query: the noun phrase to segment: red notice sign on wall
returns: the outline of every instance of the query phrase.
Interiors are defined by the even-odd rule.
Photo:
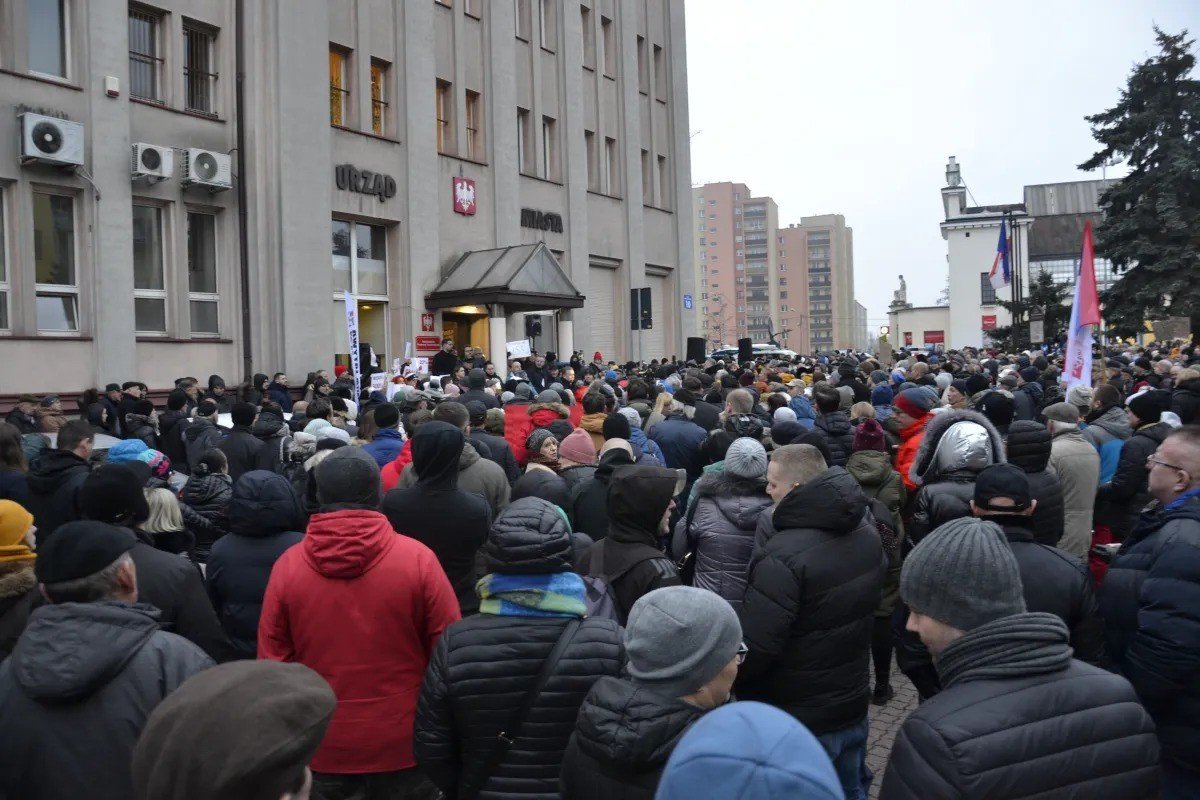
[[[926,330],[923,334],[924,344],[936,344],[945,342],[944,331],[942,330]]]
[[[418,353],[435,353],[440,349],[441,343],[441,338],[437,336],[415,336],[415,348]]]
[[[994,330],[997,326],[997,315],[982,315],[982,330]]]

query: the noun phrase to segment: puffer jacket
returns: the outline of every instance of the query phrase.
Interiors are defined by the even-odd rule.
[[[692,724],[703,716],[702,709],[617,678],[605,677],[596,682],[585,699],[563,760],[561,774],[562,800],[653,800],[662,772],[671,753]]]
[[[906,525],[907,534],[915,544],[928,533],[945,522],[970,515],[969,501],[973,498],[975,477],[987,466],[1005,462],[1004,445],[999,433],[991,423],[979,413],[968,410],[949,410],[933,415],[928,423],[911,471],[911,478],[920,486],[914,499],[912,514]]]
[[[1100,591],[1100,609],[1106,625],[1107,642],[1115,666],[1131,683],[1156,724],[1164,757],[1194,770],[1200,759],[1200,650],[1200,497],[1192,495],[1164,508],[1146,511],[1111,563]]]
[[[817,415],[812,431],[822,437],[829,449],[832,459],[828,466],[844,467],[853,451],[854,428],[846,414],[841,411]]]
[[[489,459],[481,457],[475,447],[465,442],[460,449],[458,464],[458,488],[463,491],[479,495],[487,502],[494,518],[508,505],[510,496],[510,485],[502,467]],[[396,485],[395,489],[405,489],[416,485],[420,478],[414,462],[404,469]]]
[[[400,452],[404,446],[405,440],[398,429],[384,429],[378,431],[374,439],[363,446],[364,450],[375,459],[381,469],[400,456]]]
[[[146,415],[131,413],[125,416],[124,425],[125,439],[140,439],[151,449],[158,449],[158,429],[155,421]]]
[[[257,631],[267,584],[273,566],[283,552],[302,540],[306,517],[299,499],[285,477],[256,469],[247,473],[234,485],[228,508],[231,533],[213,544],[207,561],[205,581],[208,595],[224,630],[229,637],[238,658],[254,659],[257,653]]]
[[[641,455],[635,459],[636,463],[647,466],[666,466],[664,455],[658,444],[650,440],[646,435],[644,431],[637,427],[631,426],[629,441],[636,454],[640,449]]]
[[[250,426],[235,425],[228,432],[217,448],[226,454],[228,465],[228,471],[231,481],[235,482],[244,474],[257,468],[260,455],[264,445],[261,439],[253,433]]]
[[[250,431],[263,445],[258,452],[255,469],[283,473],[288,441],[292,434],[291,429],[281,415],[271,411],[263,411],[259,415]]]
[[[946,647],[937,663],[947,688],[922,704],[904,721],[891,753],[880,793],[881,800],[1016,800],[1020,798],[1062,798],[1066,800],[1151,800],[1159,797],[1158,748],[1152,723],[1126,679],[1072,658],[1064,623],[1050,614],[1026,613],[1002,618],[975,629]]]
[[[1200,379],[1192,379],[1180,382],[1172,394],[1171,411],[1177,414],[1184,425],[1200,422]]]
[[[516,708],[520,707],[544,663],[574,617],[553,615],[535,616],[502,613],[510,608],[502,603],[500,614],[483,613],[449,625],[436,646],[421,688],[414,732],[414,753],[424,773],[451,798],[479,789],[480,800],[511,798],[557,799],[560,766],[582,702],[598,678],[620,675],[624,662],[620,630],[615,623],[598,617],[581,620],[544,687],[525,719],[521,736],[488,777],[478,773]],[[525,574],[543,576],[553,570],[569,569],[570,536],[560,510],[544,501],[532,498],[517,501],[494,524],[488,544],[489,564],[511,581]]]
[[[190,472],[194,472],[197,464],[206,453],[219,446],[224,437],[223,429],[217,427],[214,420],[197,415],[183,433],[184,447],[187,459],[187,464]]]
[[[43,606],[34,612],[11,657],[0,664],[0,714],[6,723],[0,729],[0,796],[24,800],[53,800],[57,798],[95,798],[99,800],[127,800],[135,795],[129,765],[137,738],[153,708],[187,679],[214,664],[199,648],[179,636],[158,630],[158,611],[148,606],[106,601],[86,604],[70,603]]]
[[[233,482],[228,474],[192,474],[178,496],[182,504],[187,506],[186,512],[182,509],[186,526],[195,538],[194,557],[202,563],[206,560],[214,542],[226,534],[229,529],[228,508],[232,494]]]
[[[1060,481],[1049,465],[1052,449],[1051,435],[1046,426],[1036,421],[1018,420],[1011,424],[1006,441],[1006,456],[1008,463],[1020,467],[1027,477],[1032,497],[1037,503],[1033,517],[1033,524],[1036,540],[1040,543],[1056,547],[1063,535],[1065,520],[1063,493]]]
[[[804,486],[793,489],[772,512],[761,514],[744,604],[738,613],[749,653],[738,674],[736,688],[739,699],[760,700],[788,711],[817,735],[854,725],[866,717],[869,697],[868,664],[874,611],[879,604],[888,563],[865,496],[852,476],[842,467],[832,467]]]
[[[35,413],[38,423],[38,430],[45,433],[58,432],[61,428],[67,424],[68,420],[63,411],[50,408],[38,408]]]
[[[1108,503],[1104,518],[1097,518],[1097,522],[1106,522],[1110,527],[1115,541],[1121,541],[1131,533],[1140,513],[1153,499],[1148,490],[1148,473],[1146,469],[1146,460],[1173,430],[1167,423],[1158,422],[1140,426],[1123,445],[1117,468],[1110,482],[1099,487],[1098,498]]]
[[[695,484],[696,499],[689,504],[688,511],[676,524],[671,554],[678,562],[689,552],[694,552],[695,564],[693,586],[711,591],[724,598],[735,610],[741,607],[745,596],[747,578],[759,517],[773,502],[765,490],[765,482],[740,479],[723,471],[704,476]]]

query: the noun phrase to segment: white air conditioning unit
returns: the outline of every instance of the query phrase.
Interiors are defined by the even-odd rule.
[[[82,124],[62,119],[50,117],[30,112],[20,114],[21,132],[21,161],[32,162],[61,166],[82,166],[84,162],[84,128]]]
[[[131,174],[133,179],[145,178],[153,183],[173,177],[174,165],[174,153],[173,148],[145,143],[133,143],[132,148]]]
[[[201,186],[209,188],[213,192],[230,189],[232,184],[231,156],[222,153],[195,148],[189,148],[186,152],[184,186]]]

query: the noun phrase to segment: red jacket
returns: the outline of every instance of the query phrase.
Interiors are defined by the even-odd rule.
[[[411,437],[405,440],[399,455],[394,460],[383,467],[381,471],[382,491],[386,492],[395,488],[405,467],[412,461]]]
[[[910,470],[916,458],[928,421],[932,418],[932,414],[926,414],[907,428],[903,429],[900,433],[901,443],[897,452],[895,465],[896,471],[900,473],[904,484],[910,495],[918,490],[919,486],[909,476]]]
[[[511,403],[504,406],[505,418],[505,429],[504,436],[512,448],[515,457],[519,466],[523,468],[527,462],[526,440],[532,431],[533,425],[529,415],[529,403]]]
[[[310,765],[314,771],[341,774],[389,772],[413,767],[413,724],[419,690],[434,646],[446,626],[460,618],[459,602],[433,551],[414,539],[396,534],[384,515],[376,511],[351,509],[313,515],[302,543],[286,551],[274,565],[264,599],[258,634],[259,658],[302,663],[319,673],[331,686],[339,702],[327,732]]]

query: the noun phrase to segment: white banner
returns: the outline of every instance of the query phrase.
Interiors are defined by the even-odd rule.
[[[524,339],[505,343],[510,358],[528,358],[531,354],[530,343],[528,339]]]
[[[354,377],[355,386],[354,401],[358,402],[361,395],[361,377],[359,345],[359,332],[357,306],[356,302],[349,291],[345,291],[344,296],[351,367]]]

